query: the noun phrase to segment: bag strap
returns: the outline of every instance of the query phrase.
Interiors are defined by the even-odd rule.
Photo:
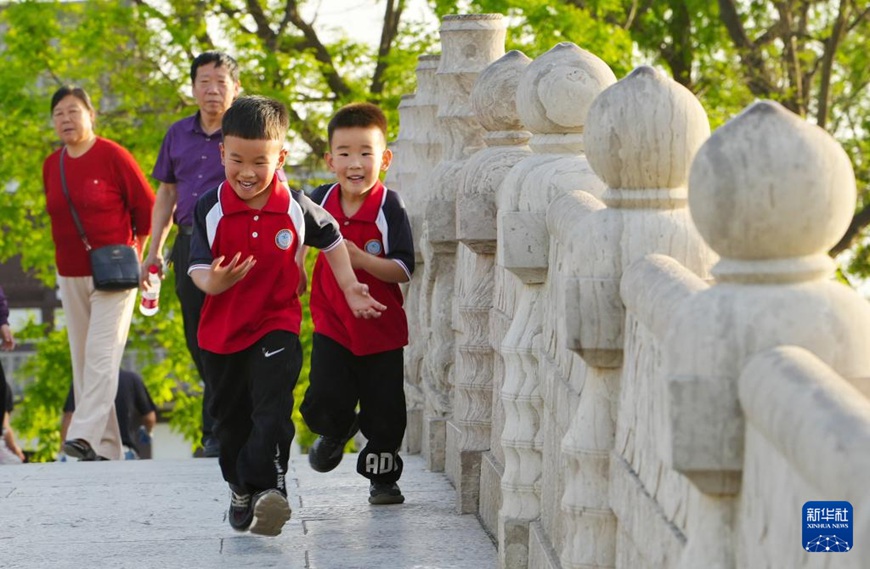
[[[86,236],[80,219],[74,207],[68,191],[65,177],[64,162],[64,156],[66,152],[66,147],[64,146],[60,155],[60,174],[63,192],[67,200],[71,213],[79,234],[84,244],[86,251],[90,252],[92,248]]]

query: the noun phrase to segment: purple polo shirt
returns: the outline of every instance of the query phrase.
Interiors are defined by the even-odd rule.
[[[192,225],[194,207],[199,197],[207,191],[218,186],[225,178],[225,172],[220,157],[221,129],[209,135],[202,130],[198,111],[195,115],[179,120],[170,127],[164,138],[152,175],[156,179],[161,182],[176,184],[177,194],[177,202],[174,218],[175,223],[182,225]]]

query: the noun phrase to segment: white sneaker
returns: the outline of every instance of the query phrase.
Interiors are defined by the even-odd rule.
[[[249,527],[249,531],[254,534],[270,536],[276,536],[280,534],[284,525],[291,516],[291,508],[285,495],[277,489],[268,489],[253,496],[253,518]]]

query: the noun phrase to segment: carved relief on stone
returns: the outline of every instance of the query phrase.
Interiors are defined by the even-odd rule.
[[[471,102],[476,115],[487,131],[483,138],[488,147],[470,156],[461,172],[456,207],[457,235],[462,244],[458,249],[457,294],[457,351],[455,381],[455,419],[462,428],[460,445],[462,450],[484,450],[489,448],[492,405],[493,351],[489,337],[489,314],[493,304],[494,260],[496,229],[495,197],[503,179],[512,165],[531,152],[525,144],[529,136],[522,128],[513,102],[519,78],[531,60],[520,52],[512,51],[491,64],[479,76],[472,89]]]
[[[517,91],[517,108],[521,121],[533,133],[529,143],[533,152],[513,167],[504,180],[498,194],[497,263],[506,272],[502,283],[507,288],[514,288],[518,306],[510,331],[502,343],[501,353],[505,366],[505,382],[502,388],[505,418],[502,440],[505,462],[500,533],[514,540],[502,545],[520,550],[518,524],[530,522],[529,513],[541,514],[543,445],[542,419],[551,420],[550,430],[557,429],[553,402],[545,406],[541,388],[547,380],[550,386],[566,381],[551,364],[540,359],[544,345],[541,331],[543,315],[548,310],[545,284],[550,240],[546,223],[546,211],[551,201],[564,193],[582,188],[598,196],[605,187],[592,172],[583,155],[583,130],[589,105],[596,94],[616,80],[606,65],[593,55],[572,44],[564,43],[556,46],[530,64],[523,73]],[[536,306],[534,320],[526,321],[519,316],[530,305]],[[556,502],[555,488],[548,488],[550,503]],[[534,338],[534,344],[512,345],[519,337],[524,342]],[[512,376],[522,372],[522,381]],[[555,453],[547,459],[559,461]]]
[[[565,238],[575,244],[573,278],[566,286],[567,339],[589,367],[574,418],[562,442],[568,468],[562,506],[570,532],[560,557],[564,567],[612,567],[615,562],[616,521],[609,504],[610,461],[617,424],[630,431],[647,428],[651,404],[633,397],[642,383],[656,376],[656,347],[638,341],[636,327],[630,329],[631,338],[625,333],[626,317],[619,288],[623,273],[631,263],[651,253],[667,253],[703,274],[715,258],[698,237],[684,207],[689,164],[697,149],[709,134],[709,125],[700,103],[684,87],[650,68],[639,68],[601,93],[590,106],[585,130],[586,152],[591,167],[607,185],[601,200],[606,207],[598,207],[585,197],[577,201],[576,208],[584,212],[574,232],[568,228]],[[646,461],[643,476],[655,474],[654,461]],[[582,546],[593,534],[598,538],[591,548]],[[629,467],[641,467],[631,462],[638,454],[625,457]],[[620,370],[624,358],[631,363]],[[643,361],[643,370],[634,368]],[[554,222],[560,216],[553,211]]]
[[[604,190],[604,185],[592,171],[584,155],[583,129],[593,97],[617,80],[608,66],[597,57],[573,44],[560,43],[531,63],[524,72],[517,91],[517,108],[523,123],[532,133],[530,144],[534,154],[513,167],[504,183],[511,191],[502,192],[498,205],[499,239],[498,261],[525,283],[541,283],[546,276],[549,241],[546,225],[546,210],[552,200],[562,193],[579,189],[599,196]]]
[[[456,255],[455,220],[455,198],[460,181],[459,174],[469,154],[482,146],[483,129],[475,119],[469,100],[472,86],[479,73],[488,65],[504,53],[505,24],[500,14],[446,16],[442,21],[441,32],[442,52],[436,74],[437,92],[437,119],[441,136],[442,158],[427,178],[433,182],[426,199],[424,230],[427,242],[423,249],[430,257],[423,259],[428,266],[423,286],[432,292],[427,305],[420,308],[428,311],[429,336],[423,362],[423,376],[427,390],[427,405],[436,416],[445,417],[451,413],[454,365],[453,305]]]

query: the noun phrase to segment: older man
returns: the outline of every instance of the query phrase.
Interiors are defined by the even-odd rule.
[[[220,155],[220,144],[222,140],[221,123],[224,114],[240,92],[239,67],[235,59],[222,52],[210,51],[201,54],[193,60],[190,72],[193,94],[198,106],[196,113],[173,124],[165,136],[152,176],[160,182],[152,216],[151,239],[147,255],[143,263],[143,287],[147,288],[147,268],[156,264],[162,277],[164,262],[162,251],[173,222],[179,227],[170,258],[175,270],[176,291],[181,304],[187,348],[201,378],[204,377],[197,337],[197,332],[204,295],[193,283],[188,275],[190,237],[192,232],[194,206],[200,195],[224,181],[224,171]],[[219,453],[219,444],[213,434],[213,420],[207,411],[212,389],[205,382],[202,415],[202,455],[215,458]]]

